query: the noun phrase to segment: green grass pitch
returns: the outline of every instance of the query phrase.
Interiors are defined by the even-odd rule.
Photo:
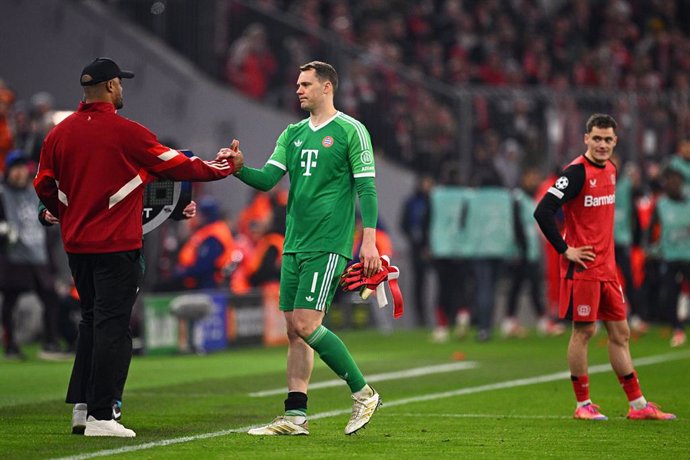
[[[342,433],[351,408],[348,389],[343,382],[309,391],[310,437],[252,437],[243,432],[248,428],[268,421],[281,413],[285,382],[285,347],[240,349],[204,356],[140,357],[133,359],[123,405],[123,423],[137,432],[136,439],[90,438],[70,434],[71,406],[62,402],[72,363],[42,362],[34,358],[24,363],[0,361],[0,459],[77,458],[101,457],[186,459],[191,458],[316,458],[320,459],[365,458],[469,458],[690,458],[690,348],[671,349],[659,330],[654,328],[648,335],[630,343],[645,396],[678,416],[676,422],[626,421],[627,399],[608,365],[605,333],[599,332],[590,346],[591,386],[592,398],[610,419],[604,422],[573,421],[574,400],[565,362],[567,337],[551,338],[499,339],[479,344],[470,339],[433,345],[427,331],[401,331],[385,336],[373,331],[341,333],[366,376],[379,376],[372,385],[381,393],[384,404],[366,428],[350,438]],[[312,383],[331,381],[335,377],[317,358]],[[250,396],[252,392],[279,392],[269,396]]]

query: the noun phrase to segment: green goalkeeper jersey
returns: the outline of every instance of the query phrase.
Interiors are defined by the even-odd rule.
[[[286,230],[284,253],[313,252],[330,252],[342,255],[348,259],[352,258],[355,216],[355,178],[375,178],[375,163],[369,134],[363,124],[348,115],[338,112],[331,119],[314,128],[309,119],[287,126],[277,140],[275,149],[266,164],[274,166],[289,174],[290,188],[287,207]]]

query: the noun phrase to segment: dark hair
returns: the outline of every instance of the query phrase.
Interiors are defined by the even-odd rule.
[[[300,71],[315,70],[316,75],[320,82],[322,82],[326,80],[331,82],[335,93],[338,87],[338,76],[336,71],[334,67],[327,63],[320,61],[312,61],[299,67]]]
[[[617,127],[617,123],[613,117],[607,114],[595,113],[589,117],[586,123],[586,132],[590,133],[594,127],[601,128],[613,128],[614,132]]]
[[[676,166],[672,165],[666,165],[663,169],[662,176],[663,178],[668,179],[668,177],[672,176],[676,176],[683,180],[684,182],[685,178],[685,177],[682,171],[679,170]]]

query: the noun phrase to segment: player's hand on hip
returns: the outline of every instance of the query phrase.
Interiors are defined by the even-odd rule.
[[[586,262],[594,261],[595,257],[595,254],[592,246],[584,246],[576,248],[568,246],[567,250],[563,254],[568,261],[575,263],[585,269],[587,268]]]

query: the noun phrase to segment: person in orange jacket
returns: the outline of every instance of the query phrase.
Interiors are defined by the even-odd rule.
[[[248,280],[252,287],[261,287],[271,283],[277,283],[280,279],[280,271],[282,258],[283,246],[285,237],[271,223],[272,219],[251,221],[250,230],[255,241],[254,250],[247,266],[247,272]]]
[[[201,225],[183,246],[178,256],[178,263],[176,270],[175,277],[182,280],[184,287],[188,289],[202,289],[219,287],[224,278],[224,269],[231,263],[234,246],[234,241],[229,227],[222,217],[217,201],[211,197],[204,197],[199,202],[198,206]]]

